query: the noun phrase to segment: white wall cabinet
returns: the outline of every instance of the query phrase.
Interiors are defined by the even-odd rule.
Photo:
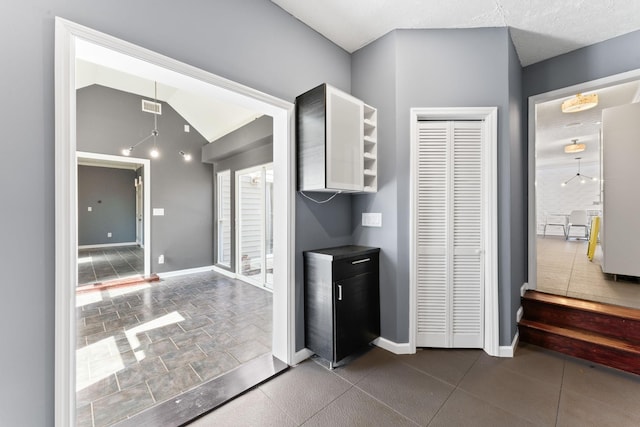
[[[602,269],[606,273],[619,275],[640,276],[640,245],[637,240],[640,235],[640,193],[637,182],[638,172],[638,162],[640,158],[640,102],[602,110],[602,121],[603,143],[603,208],[601,240],[603,255]]]
[[[296,98],[296,129],[298,172],[298,190],[303,191],[333,192],[337,191],[350,192],[377,192],[377,110],[365,104],[360,100],[327,84],[323,84],[301,95]]]

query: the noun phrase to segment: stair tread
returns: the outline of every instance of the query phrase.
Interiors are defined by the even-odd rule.
[[[596,344],[625,350],[640,355],[640,346],[618,339],[607,336],[594,332],[573,328],[567,328],[526,319],[522,319],[518,324],[521,326],[529,327],[553,333],[571,338],[589,342]]]
[[[528,300],[542,302],[549,304],[607,315],[623,318],[640,322],[640,310],[632,308],[619,306],[611,304],[589,301],[570,297],[560,296],[532,290],[527,290],[522,298]]]

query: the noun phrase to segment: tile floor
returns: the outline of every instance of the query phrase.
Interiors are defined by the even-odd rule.
[[[587,250],[587,241],[566,240],[562,237],[548,236],[544,238],[537,238],[537,290],[554,294],[613,304],[640,309],[640,283],[637,279],[629,278],[619,278],[615,282],[612,276],[602,272],[601,265],[602,253],[598,244],[593,262],[589,261],[586,254]]]
[[[144,250],[137,246],[123,246],[121,247],[114,247],[94,249],[80,249],[78,252],[78,284],[83,285],[137,275],[144,275]]]
[[[126,418],[234,368],[240,364],[271,351],[271,328],[272,294],[251,285],[211,272],[165,279],[159,282],[115,289],[77,294],[76,401],[78,426],[107,426]]]
[[[520,344],[514,358],[492,358],[481,350],[423,349],[412,355],[395,355],[376,347],[342,367],[329,371],[317,360],[308,360],[190,424],[191,427],[221,426],[453,426],[610,426],[623,427],[640,425],[640,407],[637,396],[640,389],[640,377],[586,362],[526,344]]]

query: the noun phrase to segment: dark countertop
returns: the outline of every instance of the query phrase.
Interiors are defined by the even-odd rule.
[[[304,256],[308,256],[326,258],[334,260],[338,260],[355,256],[377,253],[381,250],[376,247],[361,246],[355,245],[347,245],[328,248],[305,251],[303,252]]]

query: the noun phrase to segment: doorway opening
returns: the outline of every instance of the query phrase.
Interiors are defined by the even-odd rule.
[[[123,41],[56,17],[56,149],[56,324],[55,417],[57,426],[75,426],[76,395],[76,299],[72,284],[77,282],[77,251],[78,247],[76,202],[77,190],[75,109],[76,51],[89,45],[98,53],[95,60],[108,62],[118,60],[127,70],[138,69],[153,81],[160,82],[170,79],[175,83],[205,96],[232,102],[258,111],[273,118],[274,164],[274,237],[278,242],[274,246],[273,312],[271,354],[286,363],[295,363],[296,355],[292,338],[295,334],[294,309],[293,215],[294,209],[293,162],[291,132],[293,104],[278,99]],[[175,322],[175,318],[169,317],[163,321]]]
[[[602,263],[604,253],[601,244],[603,234],[595,233],[594,218],[599,217],[599,230],[606,234],[606,213],[604,207],[603,161],[607,148],[602,136],[602,116],[604,110],[640,101],[640,70],[627,72],[529,97],[529,204],[528,208],[529,266],[528,288],[554,294],[635,308],[640,308],[640,290],[635,279],[615,281],[613,276],[603,272]],[[574,97],[578,93],[599,94],[599,104],[588,110],[564,114],[560,106],[563,102]],[[583,227],[569,227],[570,222],[575,222],[576,212],[581,214]],[[588,258],[589,238],[593,238],[593,259]]]
[[[268,164],[236,171],[236,221],[237,225],[236,234],[237,249],[236,262],[237,273],[241,279],[260,287],[272,289],[273,285],[273,195],[273,164]]]

